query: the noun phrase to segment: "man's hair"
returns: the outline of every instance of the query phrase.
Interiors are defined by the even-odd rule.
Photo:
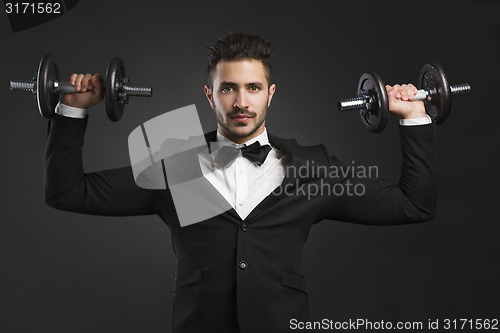
[[[271,63],[272,49],[271,45],[268,41],[264,41],[260,36],[242,33],[230,33],[220,39],[214,44],[207,47],[210,51],[207,58],[208,62],[207,73],[208,77],[207,80],[209,88],[213,88],[214,76],[215,69],[218,63],[222,61],[256,60],[261,61],[266,72],[266,79],[269,86],[271,80],[272,68]]]

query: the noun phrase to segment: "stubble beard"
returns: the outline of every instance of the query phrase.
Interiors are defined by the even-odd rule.
[[[243,138],[251,136],[261,127],[265,120],[268,108],[266,103],[263,110],[257,120],[255,127],[248,133],[239,133],[232,130],[224,120],[223,114],[214,103],[218,124],[231,136],[237,138]],[[236,109],[227,115],[227,120],[232,116],[239,114],[244,114],[254,118],[256,117],[257,113],[248,111],[246,112],[240,109]],[[248,124],[243,123],[235,125],[238,127],[248,127]]]

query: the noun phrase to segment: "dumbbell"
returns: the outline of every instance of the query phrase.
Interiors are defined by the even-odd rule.
[[[16,91],[25,91],[33,93],[36,100],[40,114],[45,118],[49,119],[53,117],[54,111],[59,99],[59,93],[80,93],[68,82],[61,82],[59,79],[59,73],[53,56],[49,55],[44,55],[41,60],[35,77],[30,80],[10,80],[10,89]],[[129,80],[126,74],[124,63],[120,58],[114,57],[110,62],[107,68],[104,87],[105,93],[105,103],[107,116],[112,121],[116,121],[120,120],[123,114],[125,104],[128,104],[129,98],[133,96],[146,97],[152,97],[152,87],[146,86],[130,85]]]
[[[363,73],[358,84],[358,96],[354,98],[338,101],[338,110],[343,111],[358,110],[361,116],[361,119],[365,127],[372,132],[377,133],[383,131],[387,124],[389,112],[389,105],[387,93],[385,85],[380,77],[374,72]],[[418,85],[419,89],[417,93],[414,97],[413,101],[424,101],[426,112],[438,125],[443,124],[449,116],[451,108],[451,96],[458,94],[469,93],[471,90],[471,85],[467,83],[456,85],[449,85],[443,69],[438,63],[432,63],[423,66],[418,79]]]

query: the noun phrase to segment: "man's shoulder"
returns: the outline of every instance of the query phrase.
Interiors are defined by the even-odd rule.
[[[328,152],[323,144],[319,144],[310,146],[300,145],[295,138],[291,138],[289,139],[278,137],[270,133],[268,133],[269,140],[272,145],[288,154],[293,155],[305,160],[316,160],[323,161],[328,158]]]

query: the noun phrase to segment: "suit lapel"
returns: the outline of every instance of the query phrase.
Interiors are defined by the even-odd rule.
[[[297,144],[295,140],[287,140],[276,137],[268,133],[270,144],[286,153],[286,155],[290,157],[290,162],[287,167],[285,176],[281,185],[279,186],[261,202],[252,211],[247,217],[245,221],[249,222],[253,220],[268,209],[272,207],[279,199],[286,195],[284,189],[287,189],[287,192],[291,191],[293,192],[294,187],[305,180],[296,177],[296,173],[291,170],[298,170],[299,167],[306,164],[305,160],[297,154]]]
[[[175,175],[176,180],[176,184],[196,179],[198,179],[203,183],[199,184],[204,188],[199,188],[200,192],[210,193],[213,202],[218,203],[217,206],[221,207],[227,204],[228,209],[221,214],[228,214],[240,221],[242,220],[237,213],[213,185],[204,176],[200,165],[199,156],[198,156],[200,152],[210,146],[209,142],[216,140],[216,131],[204,134],[207,146],[200,145],[199,137],[193,137],[188,139],[175,157],[178,162],[174,163],[170,166],[173,170],[170,174]]]

